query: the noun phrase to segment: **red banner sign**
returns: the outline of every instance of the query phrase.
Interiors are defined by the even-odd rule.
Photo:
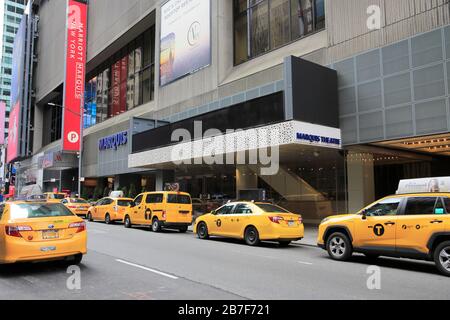
[[[20,126],[19,128],[20,121],[19,123],[20,111],[20,102],[17,103],[12,109],[10,113],[9,124],[8,140],[7,153],[7,163],[10,163],[18,157],[19,145],[19,134]]]
[[[80,151],[81,125],[83,111],[85,80],[86,52],[87,26],[87,4],[73,0],[68,0],[67,32],[66,55],[66,75],[64,91],[64,103],[63,138],[63,151],[76,152]]]

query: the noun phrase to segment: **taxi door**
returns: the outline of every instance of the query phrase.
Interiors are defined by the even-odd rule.
[[[182,193],[176,194],[172,193],[168,193],[164,196],[166,197],[165,201],[166,221],[167,223],[171,223],[192,224],[192,201],[189,195]]]
[[[381,249],[393,252],[395,252],[396,244],[396,230],[398,215],[401,210],[401,206],[403,202],[403,198],[387,198],[381,200],[365,210],[365,214],[355,219],[354,225],[355,229],[353,236],[353,247],[372,250]]]
[[[161,220],[163,212],[164,212],[164,205],[163,201],[165,196],[161,193],[152,193],[147,195],[145,198],[144,215],[144,220],[145,220],[147,224],[151,224],[154,216],[157,216],[159,220]]]
[[[229,204],[221,207],[222,208],[217,209],[213,219],[212,223],[208,225],[208,230],[210,234],[221,235],[229,235],[231,228],[230,224],[234,206],[233,204]]]
[[[431,197],[411,197],[407,199],[404,214],[398,217],[397,232],[397,250],[400,254],[403,251],[411,252],[418,251],[422,253],[428,253],[427,244],[433,234],[446,231],[444,222],[445,214],[445,209],[443,201],[440,197]]]
[[[234,209],[232,214],[230,215],[229,220],[224,227],[226,227],[224,231],[228,234],[233,237],[240,237],[243,235],[245,227],[250,224],[251,219],[253,212],[249,205],[245,204],[237,204]]]
[[[100,219],[101,215],[103,211],[104,205],[106,199],[100,199],[97,203],[92,213],[92,217],[96,220]]]
[[[145,212],[144,207],[145,203],[144,202],[144,196],[145,195],[141,194],[135,198],[134,202],[134,206],[130,209],[131,219],[134,224],[142,224],[145,222],[144,215]]]

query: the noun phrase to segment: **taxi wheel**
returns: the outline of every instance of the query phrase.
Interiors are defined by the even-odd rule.
[[[161,230],[161,225],[158,219],[158,218],[155,217],[153,220],[152,225],[151,227],[153,232],[160,232]]]
[[[434,261],[436,265],[436,266],[441,273],[442,274],[448,277],[450,277],[450,241],[446,241],[438,245],[434,252]]]
[[[259,234],[256,228],[252,226],[251,226],[247,228],[244,235],[244,239],[247,245],[252,246],[256,246],[260,244]]]
[[[347,260],[351,257],[352,253],[352,249],[350,241],[346,235],[338,232],[333,234],[328,238],[327,245],[327,249],[328,253],[333,260],[343,261]]]
[[[105,223],[109,225],[112,224],[113,224],[113,221],[112,223],[111,218],[109,214],[107,213],[105,216]]]
[[[129,216],[126,216],[124,222],[124,227],[127,228],[131,228],[132,226],[132,224]]]
[[[282,247],[288,247],[291,243],[291,241],[279,241],[279,246]]]
[[[199,239],[205,240],[209,238],[208,228],[207,227],[206,223],[202,222],[197,226],[197,234]]]
[[[93,222],[92,214],[89,212],[87,216],[87,220],[90,222]]]
[[[82,262],[83,256],[82,254],[79,254],[74,256],[74,260],[72,260],[72,264],[74,265],[78,265]]]

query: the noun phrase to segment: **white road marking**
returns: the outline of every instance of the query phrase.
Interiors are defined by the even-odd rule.
[[[308,265],[313,265],[313,263],[308,262],[298,261],[299,264]]]
[[[178,277],[162,272],[149,268],[139,265],[125,261],[120,259],[116,259],[117,262],[131,266],[157,274],[174,280],[180,279]]]

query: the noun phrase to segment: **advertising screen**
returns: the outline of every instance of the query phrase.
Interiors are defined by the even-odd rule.
[[[10,113],[9,126],[8,142],[7,153],[7,163],[10,163],[18,157],[19,147],[19,127],[20,121],[19,123],[20,111],[20,103],[18,102],[12,109]]]
[[[182,77],[195,72],[211,64],[211,23],[210,0],[170,0],[163,5],[161,9],[160,65],[160,85],[163,86]]]
[[[81,1],[69,0],[69,4],[67,22],[66,75],[64,91],[63,142],[63,151],[74,152],[80,151],[80,145],[82,113],[84,100],[85,76],[87,25],[87,6],[85,2]]]
[[[6,108],[6,104],[4,101],[0,101],[0,145],[4,145],[5,143],[5,124]]]
[[[11,105],[14,106],[17,102],[21,100],[24,80],[25,54],[26,31],[27,23],[27,16],[23,15],[19,28],[15,37],[14,44],[12,64],[13,65],[12,70],[11,95]]]

